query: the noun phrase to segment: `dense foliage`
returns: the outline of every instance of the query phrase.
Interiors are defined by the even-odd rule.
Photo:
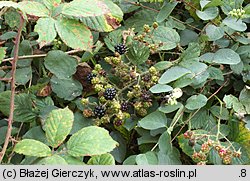
[[[71,1],[55,0],[31,0],[29,1],[0,1],[0,151],[0,162],[4,164],[78,164],[103,165],[122,164],[126,165],[217,164],[250,164],[250,35],[248,27],[250,20],[250,5],[248,0],[111,0],[75,0]]]

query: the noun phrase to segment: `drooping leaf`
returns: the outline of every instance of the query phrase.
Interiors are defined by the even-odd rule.
[[[98,155],[106,153],[111,151],[116,147],[117,143],[112,139],[107,130],[104,129],[96,126],[91,126],[84,128],[72,135],[67,144],[68,153],[73,156],[78,157],[76,156],[94,155]]]
[[[195,110],[205,106],[207,102],[207,100],[208,100],[206,96],[202,94],[198,94],[200,95],[194,95],[187,99],[185,107],[190,110]]]
[[[76,20],[75,20],[63,18],[58,20],[57,20],[55,24],[56,25],[56,29],[59,35],[65,44],[74,49],[84,50],[89,51],[91,51],[93,44],[93,37],[90,30],[83,24]]]
[[[90,158],[87,164],[90,165],[115,165],[115,161],[113,156],[109,153],[107,153],[105,154],[93,156]]]
[[[15,152],[21,154],[27,155],[29,156],[44,157],[51,156],[52,152],[48,146],[38,141],[30,139],[25,139],[17,143],[14,149]]]
[[[34,30],[36,32],[39,34],[39,39],[37,40],[40,46],[40,49],[44,46],[49,44],[55,39],[57,34],[55,28],[55,20],[53,18],[47,17],[49,18],[41,18],[38,20]]]
[[[152,130],[164,127],[168,127],[166,126],[167,120],[167,119],[164,113],[157,111],[156,111],[152,113],[143,118],[139,121],[139,124],[142,128]]]
[[[45,123],[45,130],[46,136],[51,146],[55,148],[59,146],[65,139],[66,137],[70,132],[72,128],[74,117],[74,116],[71,110],[67,109],[69,108],[67,107],[64,109],[60,109],[52,110],[48,116]]]
[[[57,77],[60,79],[66,79],[73,75],[76,71],[77,63],[76,59],[59,50],[53,50],[55,51],[50,51],[45,59],[45,67],[52,73]]]

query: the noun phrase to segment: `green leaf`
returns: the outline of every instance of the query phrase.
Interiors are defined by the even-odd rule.
[[[190,110],[195,110],[201,108],[205,106],[208,100],[206,96],[202,94],[198,94],[200,95],[194,95],[190,97],[187,99],[185,107]]]
[[[9,91],[3,91],[5,92],[1,92],[0,95],[0,111],[6,116],[10,115],[9,114],[10,106],[10,98],[11,92]]]
[[[16,84],[19,85],[24,85],[31,79],[32,75],[32,71],[31,66],[26,67],[18,68],[17,67],[15,76],[16,80]],[[5,78],[11,78],[11,71],[10,71],[6,74]]]
[[[209,122],[208,119],[209,121],[209,116],[207,110],[203,109],[200,110],[191,118],[190,123],[192,124],[190,124],[192,129],[197,129],[204,128],[206,126],[210,126],[208,122]],[[211,123],[211,125],[215,126],[214,125],[214,124]],[[210,121],[212,121],[211,119]]]
[[[50,15],[50,13],[48,9],[42,4],[38,2],[32,1],[21,1],[23,2],[19,2],[18,5],[21,9],[23,11],[27,14],[34,16],[41,17],[49,17]]]
[[[136,156],[136,161],[137,165],[156,165],[158,164],[158,160],[155,152],[151,151],[148,152],[144,154],[140,154]]]
[[[250,114],[250,92],[249,88],[244,88],[240,93],[239,99],[240,101],[244,106],[247,113],[248,114]]]
[[[182,61],[190,61],[190,60],[194,61],[198,61],[200,59],[198,58],[200,55],[200,51],[201,53],[200,46],[198,43],[189,43],[188,47],[181,55],[181,57],[180,57]]]
[[[172,150],[167,153],[167,154],[161,151],[158,152],[157,155],[159,162],[158,164],[161,165],[180,165],[183,163],[180,160],[180,154],[178,150],[179,149],[173,148]]]
[[[26,155],[31,156],[42,157],[51,156],[52,152],[48,146],[38,141],[30,139],[25,139],[17,143],[14,149],[15,152],[17,153]]]
[[[46,68],[57,77],[60,79],[66,79],[73,75],[76,71],[77,63],[76,59],[68,55],[62,51],[58,50],[53,50],[55,51],[50,51],[45,59],[45,61],[44,63]]]
[[[45,130],[46,136],[49,142],[51,147],[57,148],[65,139],[70,132],[72,128],[74,117],[73,112],[67,107],[64,109],[60,109],[52,110],[48,116],[45,123]]]
[[[219,11],[218,7],[210,7],[208,8],[207,8],[203,11],[196,10],[196,13],[199,18],[203,20],[210,20],[214,19],[218,16],[219,12]]]
[[[165,131],[160,137],[158,143],[160,151],[167,154],[169,152],[172,150],[171,137],[168,132],[169,131]]]
[[[57,20],[55,26],[56,24],[56,29],[59,35],[65,44],[74,49],[84,50],[89,51],[91,51],[93,44],[93,37],[90,30],[83,24],[79,22],[76,20],[74,20],[62,18],[62,19]]]
[[[68,164],[64,158],[58,155],[54,155],[52,156],[51,156],[44,158],[37,163],[39,165],[68,165]]]
[[[238,31],[242,32],[246,30],[247,29],[247,25],[240,19],[229,17],[228,17],[224,19],[223,22],[223,23],[232,29]]]
[[[173,64],[172,62],[166,61],[160,61],[162,62],[157,62],[154,66],[156,69],[160,71],[163,70],[170,68]]]
[[[47,17],[49,18],[41,18],[38,20],[36,25],[34,31],[38,33],[39,37],[38,42],[41,50],[42,47],[47,45],[51,43],[56,37],[57,33],[56,34],[55,24],[55,20],[53,18]]]
[[[30,129],[24,134],[23,139],[31,139],[39,141],[47,145],[49,145],[49,144],[45,135],[45,132],[42,130],[41,126],[38,126],[34,127]]]
[[[70,134],[73,134],[85,127],[94,125],[94,123],[93,119],[84,117],[82,113],[78,112],[75,112],[74,115],[74,119],[73,126],[71,130]]]
[[[6,135],[8,128],[8,126],[2,126],[4,127],[0,127],[0,145],[2,145],[5,141]],[[19,129],[15,127],[12,127],[11,135],[14,136],[16,134],[17,134]]]
[[[176,2],[169,2],[165,3],[158,14],[156,20],[158,21],[156,22],[161,22],[165,20],[171,13],[174,9],[178,3]]]
[[[180,108],[182,105],[182,104],[178,102],[177,104],[171,105],[162,106],[158,108],[159,111],[165,113],[165,114],[173,112]]]
[[[144,44],[137,41],[133,41],[126,55],[127,55],[128,58],[130,62],[131,62],[135,65],[139,65],[145,63],[148,59],[150,54],[150,50],[149,47],[144,45]]]
[[[70,101],[74,99],[78,96],[82,94],[82,85],[78,81],[71,79],[73,78],[64,79],[60,79],[55,76],[53,76],[50,81],[52,89],[52,91],[56,93],[58,97],[65,99]]]
[[[76,158],[71,156],[67,154],[65,155],[61,155],[61,158],[62,156],[64,160],[70,165],[87,165],[83,162],[82,157]]]
[[[180,41],[180,37],[176,30],[166,27],[160,26],[158,28],[154,30],[153,35],[153,37],[154,43],[158,44],[162,43],[162,46],[161,46],[157,49],[162,50],[170,50],[176,47],[177,45]]]
[[[152,93],[160,93],[172,91],[174,89],[170,86],[161,84],[157,84],[155,85],[149,89]]]
[[[107,153],[105,154],[93,156],[90,158],[87,164],[90,165],[115,165],[115,161],[113,156],[111,154]]]
[[[156,112],[151,113],[145,117],[140,120],[139,123],[140,126],[145,129],[152,130],[164,127],[168,127],[166,126],[167,122],[167,118],[164,113],[158,111],[154,111]]]
[[[33,103],[29,94],[21,93],[23,94],[16,95],[15,98],[15,104],[14,117],[14,121],[21,122],[30,122],[34,121],[37,117],[37,113],[33,110]]]
[[[0,63],[1,65],[2,61],[4,58],[6,54],[6,51],[7,47],[0,47]]]
[[[247,113],[243,105],[235,96],[231,95],[225,95],[223,99],[223,100],[225,103],[227,108],[233,108],[235,112],[242,114],[246,114]]]
[[[214,63],[223,64],[230,64],[228,65],[238,64],[241,60],[240,56],[234,51],[230,49],[219,49],[214,55],[213,63],[214,61]]]
[[[208,25],[206,28],[206,33],[209,38],[210,41],[214,41],[219,39],[223,37],[224,36],[224,32],[223,28],[219,27],[217,27],[214,25]]]
[[[224,108],[225,107],[215,106],[215,105],[211,107],[210,110],[213,115],[218,118],[224,120],[228,120],[229,118],[229,113],[228,109]]]
[[[104,41],[107,47],[113,52],[115,52],[115,51],[114,47],[122,42],[122,38],[121,33],[122,35],[122,31],[121,29],[117,29],[117,30],[110,32],[104,39]]]
[[[43,0],[42,2],[44,3],[47,8],[51,11],[55,8],[59,6],[61,2],[61,0]]]
[[[160,84],[166,84],[176,80],[189,73],[191,73],[191,71],[183,67],[177,66],[173,66],[175,67],[172,67],[164,72],[160,78],[159,81]]]
[[[92,0],[91,1],[91,2],[88,0],[73,0],[73,1],[69,3],[64,5],[62,13],[63,13],[63,15],[71,17],[80,18],[92,16],[101,16],[101,15],[110,13],[110,11],[104,1]]]
[[[127,143],[125,139],[118,131],[112,131],[110,135],[113,139],[119,143],[119,146],[114,149],[111,153],[117,162],[122,163],[126,157],[127,149],[126,143],[127,145]]]
[[[219,80],[224,81],[223,71],[222,73],[221,69],[213,67],[208,67],[207,72],[208,70],[209,76],[209,77],[214,79],[215,80]]]
[[[78,133],[73,134],[67,143],[67,147],[68,151],[69,154],[76,157],[80,156],[93,155],[98,155],[106,153],[111,151],[117,146],[117,142],[114,141],[109,134],[108,131],[102,128],[95,126],[91,126],[84,128],[77,132]]]
[[[5,33],[4,33],[0,36],[0,40],[8,40],[16,37],[17,33],[13,31],[9,31]],[[2,49],[6,47],[1,47],[0,49]]]
[[[0,1],[0,9],[4,7],[12,7],[16,9],[18,6],[19,5],[15,2],[9,1]]]
[[[199,35],[194,31],[189,29],[184,29],[184,30],[180,32],[180,44],[181,46],[185,46],[189,44],[189,43],[193,43],[198,41],[198,39]]]
[[[109,32],[119,27],[120,25],[120,21],[121,21],[123,17],[123,13],[119,7],[116,4],[109,0],[104,0],[104,1],[108,8],[110,12],[111,13],[100,15],[102,16],[93,16],[84,18],[80,18],[81,23],[82,22],[90,28],[97,31],[103,32]]]
[[[244,146],[244,147],[247,151],[248,156],[250,159],[250,141],[249,143],[250,137],[250,132],[246,127],[245,129],[244,123],[241,122],[239,126],[239,134],[235,141],[236,142]]]
[[[152,24],[152,22],[156,21],[156,16],[157,18],[158,13],[151,10],[144,9],[137,12],[132,16],[125,21],[125,26],[127,29],[130,28],[135,28],[134,31],[137,32],[141,30],[145,23],[146,24]]]

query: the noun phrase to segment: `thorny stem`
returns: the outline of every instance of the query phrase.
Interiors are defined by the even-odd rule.
[[[24,19],[21,13],[20,14],[20,23],[15,41],[14,57],[12,62],[11,79],[11,89],[10,106],[10,112],[8,120],[8,128],[6,134],[5,141],[1,152],[0,153],[0,163],[1,163],[6,152],[11,135],[13,118],[14,116],[14,106],[15,88],[15,77],[16,69],[18,58],[19,47],[21,36],[22,30],[24,23]]]
[[[47,56],[47,54],[39,54],[37,55],[33,55],[19,56],[18,59],[20,60],[34,58],[42,58]],[[81,50],[72,50],[64,53],[68,54],[72,54],[77,53],[83,51]],[[3,60],[2,62],[5,62],[14,60],[14,57],[10,58],[8,58]]]
[[[187,124],[188,124],[191,119],[199,112],[201,108],[197,109],[192,115],[193,116],[188,117],[190,118],[186,120],[183,125],[171,141],[172,142],[175,140],[178,135],[179,135],[186,125]],[[209,100],[217,94],[228,82],[228,80],[224,82],[217,91],[216,91],[207,99]]]

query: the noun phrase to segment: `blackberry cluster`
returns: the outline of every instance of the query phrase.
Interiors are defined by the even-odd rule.
[[[121,43],[121,44],[116,45],[114,48],[115,48],[115,52],[117,52],[121,55],[125,54],[127,50],[127,49],[126,45]]]
[[[87,75],[87,82],[90,83],[91,83],[91,81],[95,76],[96,78],[96,74],[90,73]]]
[[[150,101],[151,96],[149,92],[147,91],[143,91],[142,96],[141,94],[142,99],[146,101]]]
[[[104,96],[106,100],[110,100],[114,99],[114,98],[116,94],[116,89],[114,88],[107,88],[104,93]]]
[[[121,111],[125,111],[124,112],[128,111],[129,107],[128,103],[126,102],[122,102],[121,105]]]
[[[105,108],[102,106],[96,106],[94,109],[94,115],[99,118],[103,117],[105,114]]]

